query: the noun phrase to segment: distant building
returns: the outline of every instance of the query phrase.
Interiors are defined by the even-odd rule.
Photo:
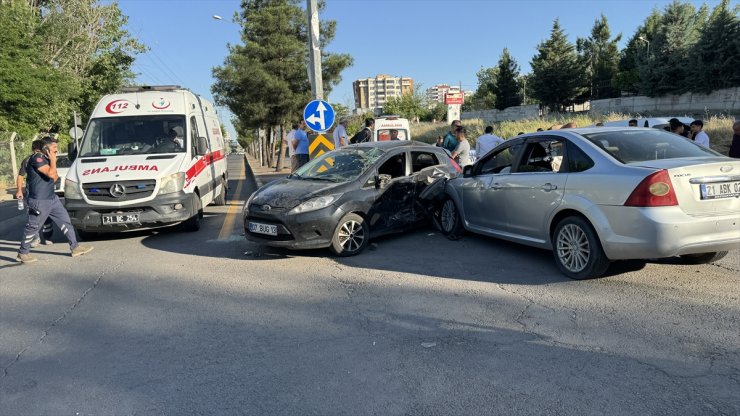
[[[438,84],[426,90],[426,94],[429,104],[430,108],[434,107],[439,103],[444,103],[445,94],[451,93],[452,94],[460,93],[461,89],[459,86],[453,86],[446,84]],[[473,95],[474,91],[463,91],[464,97],[466,99]]]
[[[392,97],[399,97],[405,94],[412,94],[414,90],[414,82],[412,78],[406,77],[396,77],[389,75],[380,74],[373,78],[360,79],[353,82],[353,87],[355,103],[355,112],[362,113],[372,111],[376,114],[382,114],[383,108],[387,100]]]

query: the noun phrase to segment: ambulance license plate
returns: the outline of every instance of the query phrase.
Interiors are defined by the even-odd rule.
[[[263,224],[259,223],[249,222],[249,231],[255,233],[264,234],[273,236],[277,236],[277,226],[275,225]]]
[[[113,215],[102,215],[102,221],[103,225],[112,224],[120,224],[139,223],[139,214],[117,214]]]

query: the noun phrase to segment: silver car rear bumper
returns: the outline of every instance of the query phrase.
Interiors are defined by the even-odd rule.
[[[659,258],[680,255],[740,249],[740,214],[696,216],[687,215],[677,206],[665,207],[641,208],[618,206],[600,206],[604,214],[602,220],[608,219],[606,224],[596,221],[594,225],[600,237],[605,254],[610,260]]]

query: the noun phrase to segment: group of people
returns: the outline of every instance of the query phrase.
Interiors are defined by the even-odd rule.
[[[291,162],[291,172],[293,172],[305,164],[309,161],[309,140],[306,131],[306,124],[304,120],[292,125],[292,129],[287,135],[288,150]],[[347,133],[346,129],[349,118],[343,117],[338,122],[332,133],[335,149],[351,144],[368,142],[372,141],[373,133],[375,122],[374,118],[367,118],[362,129],[350,138]],[[398,140],[398,131],[395,131],[395,139],[393,137],[393,131],[391,131],[391,139]]]
[[[453,120],[451,124],[451,129],[444,137],[439,136],[437,140],[436,146],[445,148],[450,151],[453,159],[462,167],[472,164],[472,159],[470,154],[471,148],[470,144],[466,137],[467,130],[462,125],[460,120]],[[481,156],[485,154],[496,146],[504,141],[504,140],[493,134],[493,127],[489,125],[485,129],[485,133],[477,138],[475,146],[476,155]]]
[[[23,205],[28,211],[28,219],[24,229],[23,235],[16,260],[23,263],[31,263],[38,260],[30,254],[30,249],[41,243],[42,227],[47,228],[51,225],[46,221],[50,219],[58,226],[69,242],[72,258],[90,252],[94,247],[79,245],[69,215],[54,190],[54,184],[59,178],[57,166],[58,141],[51,136],[47,136],[42,139],[33,141],[32,146],[32,154],[24,160],[18,173],[16,198],[23,201]],[[24,176],[26,184],[25,193],[23,186]]]

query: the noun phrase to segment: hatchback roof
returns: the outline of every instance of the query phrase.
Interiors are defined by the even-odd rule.
[[[383,149],[405,146],[428,147],[437,147],[423,142],[410,140],[396,140],[390,141],[382,141],[372,142],[358,143],[351,146],[366,147],[375,147]]]

